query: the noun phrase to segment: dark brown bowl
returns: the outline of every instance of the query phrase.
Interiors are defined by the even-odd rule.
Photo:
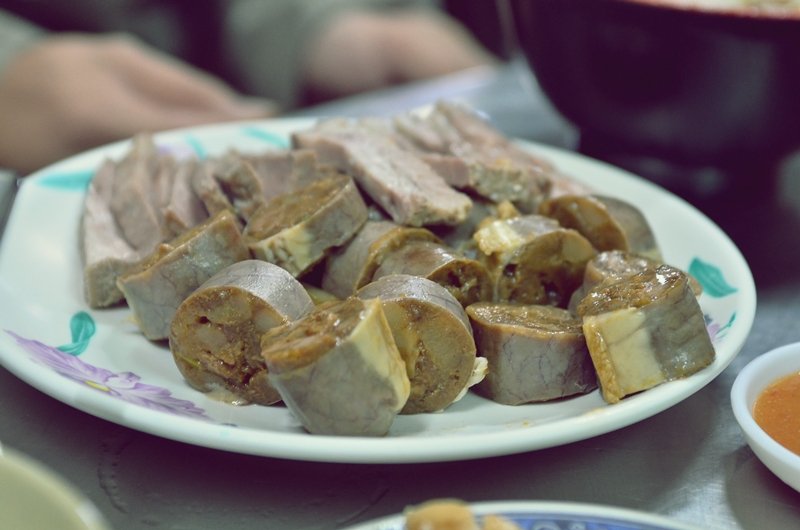
[[[800,148],[800,12],[759,11],[743,9],[717,10],[681,7],[663,0],[509,0],[517,39],[541,88],[557,110],[579,129],[581,151],[637,172],[681,193],[702,194],[733,187],[752,190],[773,185],[769,181],[788,153]]]

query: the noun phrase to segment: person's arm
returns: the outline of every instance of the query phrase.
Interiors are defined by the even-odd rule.
[[[137,133],[232,120],[261,118],[274,114],[274,106],[244,99],[219,80],[171,57],[163,54],[130,37],[120,35],[48,34],[3,13],[0,19],[0,60],[0,166],[25,174],[77,152],[109,142],[130,137]]]
[[[4,10],[0,9],[0,72],[2,72],[19,52],[32,44],[44,36],[46,32],[40,28],[20,18],[15,16]]]
[[[223,40],[230,63],[244,88],[255,94],[267,94],[288,108],[298,105],[305,94],[312,93],[326,97],[336,97],[404,82],[440,75],[469,67],[491,63],[495,61],[462,26],[439,10],[434,2],[419,0],[270,0],[239,0],[229,3]]]

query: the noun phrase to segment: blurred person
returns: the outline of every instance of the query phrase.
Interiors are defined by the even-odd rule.
[[[0,166],[25,174],[79,151],[142,132],[232,120],[265,118],[308,103],[450,73],[496,61],[464,27],[431,2],[386,0],[89,0],[54,2],[31,0],[0,0]]]

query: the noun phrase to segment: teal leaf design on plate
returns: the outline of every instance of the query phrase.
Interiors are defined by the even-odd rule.
[[[271,144],[278,148],[285,149],[289,148],[289,141],[283,136],[267,130],[250,126],[248,127],[243,127],[242,131],[244,134],[266,142]]]
[[[56,347],[57,349],[65,353],[76,356],[84,352],[88,346],[90,340],[95,333],[96,327],[94,320],[88,313],[82,311],[74,314],[70,321],[71,343]]]
[[[206,150],[200,141],[193,135],[187,134],[185,138],[186,143],[193,149],[197,157],[201,159],[206,157],[207,153]]]
[[[698,258],[693,258],[688,269],[689,273],[696,278],[703,288],[703,292],[715,298],[720,298],[737,292],[737,288],[730,285],[725,279],[720,269],[714,265],[703,261]]]
[[[95,169],[88,169],[65,172],[59,172],[49,173],[38,179],[39,185],[46,187],[71,191],[85,191],[94,176]]]

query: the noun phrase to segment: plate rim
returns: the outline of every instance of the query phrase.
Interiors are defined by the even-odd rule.
[[[632,524],[647,524],[661,530],[700,530],[701,527],[659,514],[622,506],[615,506],[597,503],[560,500],[493,500],[493,501],[466,502],[476,516],[482,516],[496,514],[540,516],[554,515],[575,516],[587,518],[592,517],[610,519],[612,523],[621,522]],[[403,513],[396,513],[347,527],[342,530],[403,530]]]

